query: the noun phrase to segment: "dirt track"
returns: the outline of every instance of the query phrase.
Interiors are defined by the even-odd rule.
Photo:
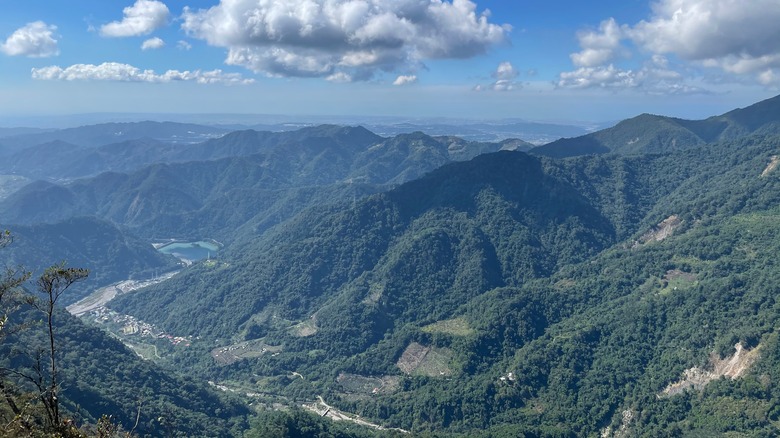
[[[105,305],[117,296],[126,293],[146,287],[169,279],[180,271],[173,271],[154,279],[138,281],[136,280],[127,280],[101,288],[79,301],[67,307],[68,311],[75,316],[80,316]]]

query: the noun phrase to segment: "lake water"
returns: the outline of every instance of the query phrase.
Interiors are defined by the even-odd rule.
[[[158,248],[158,251],[166,254],[170,254],[178,258],[193,261],[203,260],[210,256],[213,257],[218,253],[219,246],[213,242],[203,241],[198,241],[196,242],[176,242]]]

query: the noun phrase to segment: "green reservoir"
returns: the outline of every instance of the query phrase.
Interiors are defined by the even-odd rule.
[[[212,241],[198,241],[194,242],[173,242],[157,248],[161,253],[170,254],[180,259],[191,261],[196,261],[205,259],[211,257],[213,257],[218,253],[219,245]]]

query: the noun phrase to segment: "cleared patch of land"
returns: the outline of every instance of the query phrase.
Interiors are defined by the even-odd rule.
[[[470,326],[465,318],[461,317],[439,321],[429,325],[422,327],[421,331],[428,333],[443,333],[461,337],[468,336],[474,334],[474,330]]]
[[[366,395],[389,394],[398,390],[401,378],[397,376],[370,377],[346,373],[340,373],[336,380],[341,386],[346,393]]]
[[[211,355],[216,362],[223,365],[227,365],[238,361],[244,359],[259,357],[265,354],[270,354],[280,352],[283,348],[280,346],[272,346],[265,343],[263,339],[246,341],[222,347],[215,348],[211,351]]]
[[[130,343],[123,341],[124,344],[130,348],[140,357],[145,360],[153,360],[162,359],[158,352],[157,348],[155,345],[143,343]]]
[[[404,373],[410,375],[421,375],[434,377],[439,376],[447,376],[452,375],[452,371],[449,366],[453,355],[451,349],[424,346],[416,342],[412,342],[405,350],[397,362],[398,368]]]
[[[318,330],[316,323],[316,316],[312,315],[309,319],[303,321],[290,327],[290,331],[294,336],[301,337],[307,337],[315,334]]]
[[[661,285],[662,287],[659,294],[664,295],[677,291],[688,289],[698,284],[698,278],[697,274],[693,273],[684,272],[677,269],[667,271],[661,281]]]

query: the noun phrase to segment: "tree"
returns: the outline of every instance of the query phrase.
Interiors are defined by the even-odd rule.
[[[39,397],[45,408],[49,428],[56,431],[62,427],[62,422],[59,411],[58,393],[59,385],[57,378],[57,370],[56,349],[54,323],[55,306],[60,297],[70,286],[79,281],[86,279],[89,273],[88,269],[74,268],[67,268],[64,263],[50,267],[36,280],[38,291],[42,294],[42,298],[28,297],[27,302],[45,315],[46,319],[49,342],[49,374],[48,379],[44,378],[40,360],[37,361],[36,374],[34,381],[39,391]]]
[[[37,390],[36,398],[42,403],[46,416],[43,422],[47,431],[64,436],[68,435],[72,427],[64,423],[60,415],[58,395],[59,390],[57,352],[54,327],[55,307],[62,294],[73,284],[87,278],[89,271],[85,269],[66,267],[64,262],[49,268],[36,280],[36,286],[41,295],[37,297],[24,293],[22,287],[32,274],[21,269],[5,268],[5,272],[0,275],[0,342],[8,335],[28,327],[24,323],[15,325],[12,331],[7,325],[9,314],[18,309],[20,304],[27,303],[45,316],[48,339],[48,352],[38,351],[34,356],[32,373],[2,368],[0,378],[0,394],[22,428],[30,432],[33,428],[32,420],[25,414],[24,403],[19,403],[17,386],[6,381],[5,377],[8,372],[32,383]],[[14,241],[9,231],[1,231],[0,236],[0,249],[7,246]],[[43,364],[48,354],[48,366]]]

